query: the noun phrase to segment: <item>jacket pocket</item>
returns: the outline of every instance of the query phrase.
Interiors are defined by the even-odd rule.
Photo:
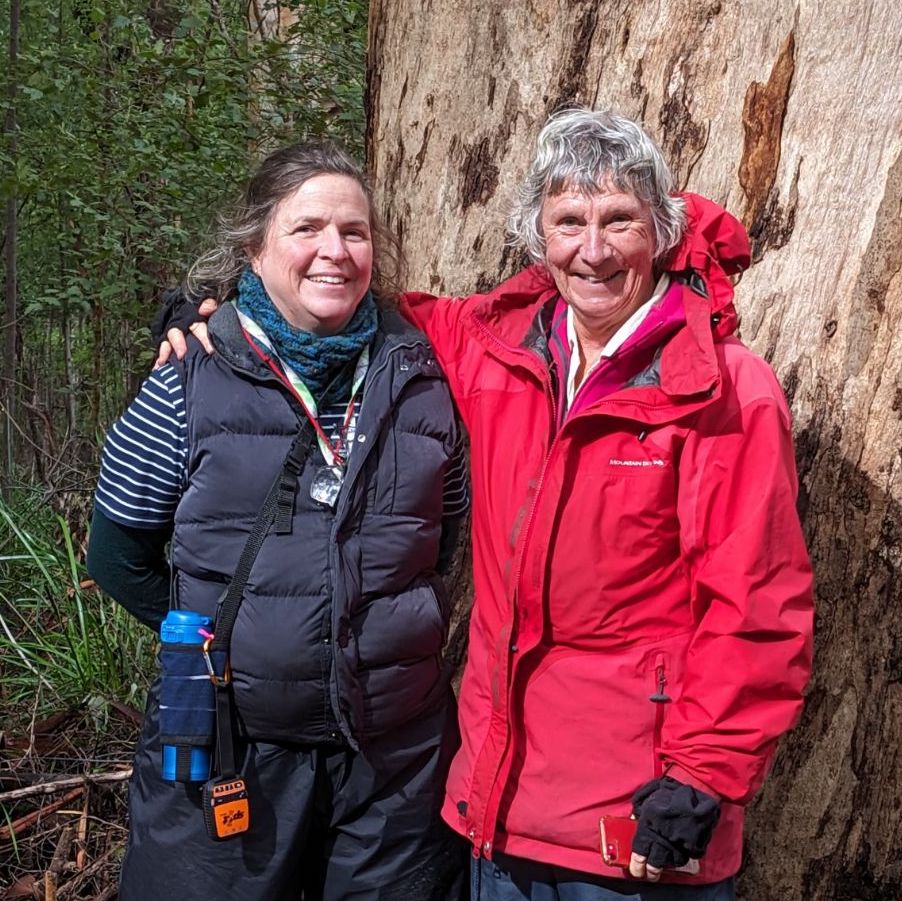
[[[372,598],[351,616],[351,627],[356,635],[360,668],[365,669],[388,666],[399,662],[420,659],[441,653],[447,628],[445,613],[432,583],[424,577],[417,579],[407,588],[395,595]]]

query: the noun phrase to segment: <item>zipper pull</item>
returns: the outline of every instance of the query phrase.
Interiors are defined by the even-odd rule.
[[[659,663],[656,668],[657,685],[657,689],[655,693],[649,696],[649,700],[655,703],[666,703],[672,700],[664,691],[667,681],[665,673],[665,669],[663,663]]]

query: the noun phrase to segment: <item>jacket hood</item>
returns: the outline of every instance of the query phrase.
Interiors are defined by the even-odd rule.
[[[750,263],[749,241],[744,226],[719,205],[696,194],[681,194],[686,204],[687,226],[683,239],[666,257],[662,268],[684,284],[683,297],[686,325],[662,350],[661,389],[670,397],[689,397],[714,391],[719,381],[719,369],[713,345],[736,331],[738,319],[733,303],[734,292],[731,277],[743,271]],[[473,320],[485,329],[482,334],[477,326],[473,333],[491,346],[498,339],[511,347],[522,347],[536,327],[536,313],[558,294],[554,280],[545,266],[536,263],[507,280],[487,295],[475,295],[470,299]]]
[[[687,230],[679,245],[670,252],[664,265],[664,270],[673,273],[684,273],[691,270],[700,275],[707,291],[710,311],[715,318],[715,332],[720,339],[736,330],[737,316],[733,302],[734,291],[731,277],[744,271],[750,264],[751,259],[748,235],[742,223],[719,205],[699,195],[689,192],[680,194],[686,205]]]

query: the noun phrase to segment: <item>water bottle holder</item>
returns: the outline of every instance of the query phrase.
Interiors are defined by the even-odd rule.
[[[215,732],[215,704],[214,687],[209,675],[202,646],[197,644],[166,644],[161,649],[159,656],[161,671],[160,704],[160,741],[163,746],[202,748],[213,748]],[[222,672],[225,665],[225,652],[214,652],[211,656],[218,671]],[[183,780],[177,776],[177,781],[191,781],[186,776]]]

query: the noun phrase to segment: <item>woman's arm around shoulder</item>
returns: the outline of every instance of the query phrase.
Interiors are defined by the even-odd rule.
[[[469,344],[463,322],[465,316],[482,305],[490,306],[506,299],[534,299],[553,288],[553,282],[548,272],[543,266],[533,265],[512,276],[487,293],[477,293],[459,297],[434,295],[424,292],[404,292],[400,298],[400,312],[413,324],[428,336],[444,369],[465,351]]]

